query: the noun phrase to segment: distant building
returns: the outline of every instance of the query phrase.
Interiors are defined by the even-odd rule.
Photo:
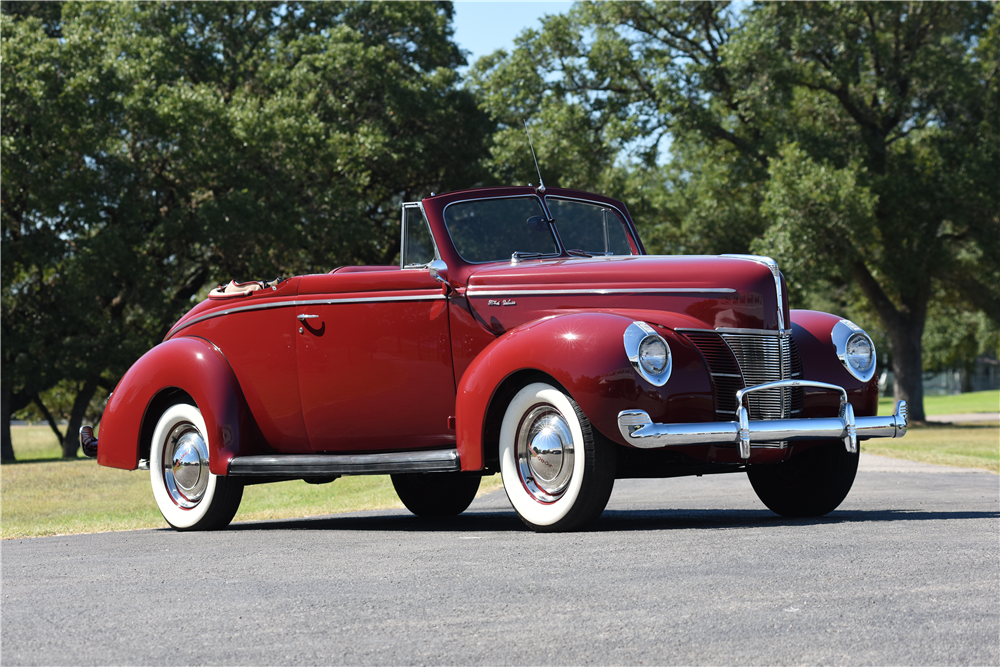
[[[923,375],[923,388],[925,396],[958,394],[965,392],[980,391],[1000,389],[1000,361],[990,356],[980,356],[976,361],[971,374],[960,368],[939,372],[928,372]],[[886,369],[879,378],[879,394],[891,396],[894,376],[891,370]]]

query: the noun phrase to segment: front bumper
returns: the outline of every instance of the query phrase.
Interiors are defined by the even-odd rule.
[[[641,410],[626,410],[619,413],[617,422],[621,433],[628,443],[638,448],[661,448],[681,445],[738,444],[740,458],[748,460],[753,443],[767,443],[830,439],[842,440],[848,452],[857,453],[857,438],[890,437],[903,437],[907,428],[907,407],[905,401],[898,401],[893,416],[881,417],[856,417],[843,387],[825,383],[797,380],[783,380],[741,389],[736,395],[738,403],[737,421],[668,424],[654,423],[648,414]],[[743,399],[748,393],[784,387],[815,387],[839,392],[842,397],[838,417],[767,420],[750,420]]]

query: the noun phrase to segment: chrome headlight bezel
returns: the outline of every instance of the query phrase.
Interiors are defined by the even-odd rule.
[[[626,328],[623,338],[626,354],[633,368],[646,380],[655,386],[660,387],[666,384],[672,371],[672,355],[670,347],[666,340],[645,322],[635,321]],[[640,352],[645,347],[657,347],[662,343],[666,359],[661,369],[657,371],[656,366],[652,366],[642,358]]]
[[[831,338],[836,350],[837,357],[852,376],[863,382],[868,382],[873,378],[876,370],[877,360],[875,345],[870,336],[863,330],[851,321],[842,319],[832,328]],[[862,368],[858,368],[852,361],[851,347],[853,341],[863,341],[871,348],[871,354],[867,364]]]

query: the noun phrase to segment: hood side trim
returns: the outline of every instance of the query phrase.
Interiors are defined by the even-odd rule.
[[[709,294],[732,295],[738,294],[738,290],[730,288],[630,288],[552,289],[485,289],[468,288],[465,293],[471,297],[478,296],[482,297],[491,296],[533,296],[578,294],[583,295],[634,294],[640,293],[645,294]]]

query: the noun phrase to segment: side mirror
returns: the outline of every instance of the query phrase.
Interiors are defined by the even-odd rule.
[[[429,263],[428,268],[430,274],[432,278],[446,285],[450,285],[448,278],[448,267],[446,263],[438,258]]]

